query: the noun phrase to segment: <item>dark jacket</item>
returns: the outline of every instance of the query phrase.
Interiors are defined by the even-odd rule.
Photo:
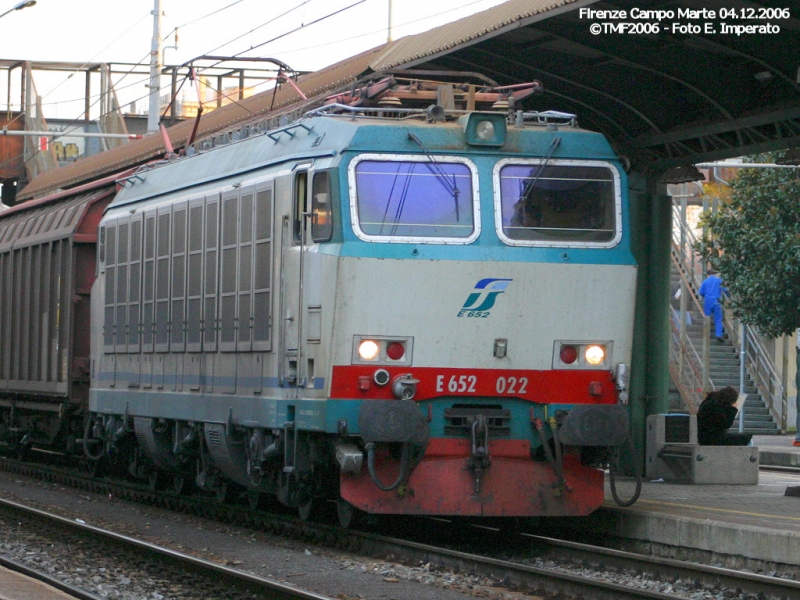
[[[698,441],[700,445],[725,445],[727,431],[732,426],[738,411],[737,407],[725,404],[712,397],[707,397],[701,404],[698,410],[697,419]]]

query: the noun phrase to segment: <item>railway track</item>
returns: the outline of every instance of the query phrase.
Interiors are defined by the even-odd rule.
[[[41,570],[32,568],[20,562],[16,561],[0,556],[0,566],[44,583],[78,600],[103,600],[99,597],[75,586],[67,584],[56,578],[49,575]]]
[[[18,503],[0,499],[0,516],[11,516],[28,537],[39,536],[46,540],[55,539],[59,545],[76,549],[88,561],[97,560],[99,556],[113,557],[120,570],[153,573],[155,578],[176,597],[193,598],[224,598],[232,600],[249,600],[259,598],[274,600],[334,600],[328,596],[289,586],[280,582],[260,577],[140,540],[69,519]],[[100,596],[94,595],[78,586],[65,583],[16,561],[5,561],[9,568],[22,571],[82,600],[98,600]]]
[[[673,560],[653,557],[522,533],[517,534],[495,528],[467,526],[438,520],[416,528],[424,533],[411,540],[405,531],[394,538],[367,532],[347,531],[329,525],[304,522],[296,518],[254,511],[246,505],[220,505],[213,501],[148,490],[146,486],[119,485],[68,474],[71,485],[159,505],[268,531],[276,534],[375,557],[394,556],[396,561],[408,564],[431,564],[440,569],[482,575],[501,581],[504,587],[526,591],[549,597],[560,596],[597,599],[661,599],[687,597],[700,592],[728,593],[730,598],[779,598],[800,597],[800,583],[790,580]],[[478,555],[464,550],[478,545],[484,548],[504,548],[504,555],[525,556],[520,560]],[[456,539],[455,548],[442,548],[426,542],[437,527],[449,532],[438,538]],[[1,461],[0,466],[28,474],[37,467]],[[54,481],[59,470],[50,469],[39,475]],[[395,525],[396,532],[404,529]]]

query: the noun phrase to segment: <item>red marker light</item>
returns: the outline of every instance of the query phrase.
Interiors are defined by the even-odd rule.
[[[560,359],[562,363],[567,364],[573,364],[576,360],[578,356],[577,350],[574,346],[568,345],[563,345],[560,350]]]
[[[405,351],[404,346],[399,342],[393,342],[388,345],[386,352],[386,356],[392,360],[399,360],[403,358]]]

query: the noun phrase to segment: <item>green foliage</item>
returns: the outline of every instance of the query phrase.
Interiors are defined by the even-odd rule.
[[[731,293],[729,306],[737,317],[759,329],[763,334],[774,337],[793,333],[800,325],[800,169],[761,169],[740,169],[736,178],[732,180],[730,198],[714,213],[708,212],[704,214],[701,222],[708,228],[707,233],[698,243],[698,251],[718,269],[725,285]],[[747,162],[773,162],[781,155],[768,154],[747,158]]]

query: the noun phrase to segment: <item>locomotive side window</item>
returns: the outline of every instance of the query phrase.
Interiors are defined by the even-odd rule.
[[[620,234],[619,174],[609,165],[574,161],[524,162],[508,160],[499,162],[495,169],[495,201],[499,237],[510,245],[612,246],[618,242]]]
[[[308,184],[308,171],[297,171],[295,178],[294,200],[293,221],[293,237],[295,244],[301,243],[303,230],[304,214],[306,211],[306,204]]]
[[[315,242],[325,242],[331,239],[333,231],[331,201],[331,190],[329,173],[325,171],[314,173],[312,188],[312,219],[311,228],[312,240]]]
[[[426,242],[470,243],[478,236],[478,207],[475,195],[477,176],[472,163],[452,157],[441,157],[433,161],[427,157],[404,157],[396,159],[378,155],[356,159],[350,168],[350,187],[355,195],[351,202],[351,211],[356,232],[359,238],[369,241]]]

